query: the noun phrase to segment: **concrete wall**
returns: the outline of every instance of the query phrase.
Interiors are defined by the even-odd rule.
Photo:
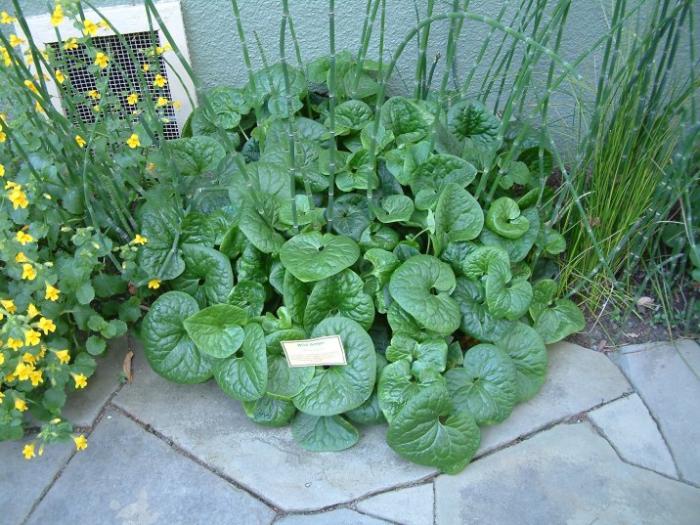
[[[231,7],[230,0],[181,0],[193,68],[204,86],[227,84],[239,85],[247,80]],[[604,11],[613,0],[573,0],[561,51],[566,59],[573,60],[592,45],[606,31],[606,18]],[[241,14],[252,50],[252,59],[257,66],[262,62],[254,45],[253,31],[258,33],[268,58],[272,63],[278,56],[279,20],[282,3],[278,0],[239,0]],[[328,41],[327,0],[290,0],[290,10],[299,38],[303,59],[309,59],[328,53]],[[336,5],[337,35],[336,48],[357,51],[363,21],[365,0],[337,0]],[[415,23],[414,0],[387,0],[387,16],[386,49],[392,52]],[[458,64],[461,71],[467,71],[488,30],[483,24],[468,21],[464,28],[458,55]],[[393,91],[411,90],[416,52],[415,44],[411,43],[406,49],[393,83]],[[516,0],[473,0],[470,7],[477,12],[494,17],[505,3],[512,12]],[[593,89],[595,64],[600,61],[600,51],[587,58],[581,70],[580,87]],[[434,26],[431,37],[430,61],[437,51],[444,51],[448,28],[447,22]],[[573,111],[570,97],[565,96],[554,99],[552,110],[562,119],[567,120]],[[27,15],[45,12],[46,0],[20,0]],[[97,6],[139,4],[140,0],[94,0]],[[450,0],[437,0],[436,11],[449,11]],[[686,40],[681,46],[682,60],[689,64]],[[11,9],[11,0],[0,0],[0,9]],[[700,0],[695,5],[696,19],[700,19]],[[419,7],[425,10],[426,0],[415,0]],[[288,55],[293,56],[291,46]],[[377,43],[373,38],[373,49]]]

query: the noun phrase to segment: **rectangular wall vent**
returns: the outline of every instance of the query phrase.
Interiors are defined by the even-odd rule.
[[[137,71],[149,60],[144,51],[163,45],[166,41],[160,30],[150,31],[144,5],[134,6],[120,6],[101,9],[101,13],[121,34],[126,45],[130,47],[135,61],[129,55],[128,49],[111,30],[101,30],[98,37],[93,37],[93,45],[107,54],[111,60],[108,81],[109,93],[118,97],[121,103],[123,117],[128,117],[129,111],[126,98],[129,93],[136,92],[142,97],[147,94],[140,93]],[[77,102],[74,118],[93,123],[95,119],[88,93],[96,89],[96,80],[87,67],[91,62],[83,45],[68,51],[59,48],[54,27],[50,23],[50,15],[39,15],[27,19],[29,29],[36,43],[55,49],[61,69],[70,79],[70,100]],[[168,82],[165,87],[158,90],[158,95],[149,92],[148,96],[161,96],[180,103],[179,107],[169,105],[158,110],[167,121],[164,125],[165,138],[177,138],[187,117],[192,109],[187,92],[195,99],[196,94],[190,79],[174,53],[158,57],[162,71]],[[179,0],[155,4],[166,26],[185,59],[189,60]],[[52,78],[47,84],[54,106],[63,113],[67,113],[66,103]],[[66,21],[60,28],[62,41],[83,35]],[[143,73],[150,87],[157,71],[151,70]],[[100,17],[94,12],[85,11],[85,17],[96,22]],[[17,33],[21,34],[21,28],[17,27]],[[151,65],[154,59],[150,57]]]

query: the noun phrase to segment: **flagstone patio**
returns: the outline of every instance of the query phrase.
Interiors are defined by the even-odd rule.
[[[696,524],[700,515],[700,348],[694,341],[627,346],[608,356],[567,342],[551,346],[549,377],[541,392],[531,401],[518,407],[505,423],[484,430],[477,459],[456,477],[405,462],[385,445],[385,426],[365,428],[358,446],[341,453],[306,453],[294,443],[289,429],[260,428],[246,418],[239,403],[227,397],[213,383],[191,386],[172,384],[151,372],[135,340],[126,338],[113,345],[86,392],[73,397],[65,413],[88,432],[89,448],[77,454],[67,445],[50,447],[42,457],[27,463],[20,455],[22,443],[0,443],[0,521],[9,525],[90,522],[125,524],[348,524],[452,525],[466,523],[571,524],[606,523]],[[133,383],[120,384],[122,361],[129,349],[134,350]]]

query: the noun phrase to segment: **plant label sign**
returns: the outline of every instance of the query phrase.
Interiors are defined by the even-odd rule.
[[[281,341],[281,345],[284,351],[289,367],[295,367],[320,366],[329,366],[346,365],[347,363],[345,352],[340,336],[336,335],[331,335],[312,339],[300,340]]]

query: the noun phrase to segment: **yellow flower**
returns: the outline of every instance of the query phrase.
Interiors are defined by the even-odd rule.
[[[46,283],[45,295],[45,299],[56,302],[59,299],[60,291],[57,287],[55,287],[48,283]]]
[[[32,371],[29,378],[33,387],[36,387],[43,383],[43,379],[42,372],[41,370],[35,370],[33,371]]]
[[[73,439],[77,451],[81,451],[86,449],[88,445],[87,438],[82,434],[78,436],[74,436]]]
[[[75,388],[77,389],[81,389],[86,387],[87,385],[87,377],[83,374],[81,373],[77,374],[71,373],[75,383]]]
[[[23,208],[27,207],[29,203],[27,197],[25,193],[22,189],[21,185],[17,185],[8,192],[8,198],[13,205],[13,209]]]
[[[19,37],[13,33],[13,34],[10,35],[9,42],[11,47],[15,47],[19,46],[25,42],[25,40]]]
[[[38,323],[39,328],[45,335],[49,335],[47,334],[52,333],[57,329],[55,323],[51,320],[44,317],[41,317]]]
[[[97,35],[98,27],[95,23],[88,19],[85,19],[83,23],[83,29],[82,31],[84,35],[93,37]]]
[[[5,394],[2,392],[0,392],[0,405],[2,404],[5,397]],[[2,362],[4,362],[4,357],[3,355],[3,360],[0,364],[2,364]],[[1,353],[0,355],[2,355]]]
[[[75,50],[79,47],[77,39],[74,37],[67,40],[64,44],[63,49],[67,51]]]
[[[166,106],[169,102],[167,98],[163,97],[158,97],[156,104],[157,107],[162,107]]]
[[[141,145],[140,143],[140,139],[138,135],[134,133],[129,138],[126,142],[128,146],[132,149],[136,149],[137,148]]]
[[[24,362],[19,362],[14,370],[13,375],[17,377],[20,381],[24,381],[29,379],[31,374],[34,370],[34,366],[32,364],[28,364]]]
[[[177,110],[181,109],[182,106],[182,102],[178,100],[176,100],[172,102],[173,108]]]
[[[5,310],[11,314],[14,314],[16,311],[16,307],[13,300],[11,299],[8,299],[4,300],[0,300],[0,303]]]
[[[9,67],[12,63],[12,58],[10,54],[5,47],[0,47],[0,56],[2,57],[5,67]]]
[[[16,18],[9,15],[6,11],[2,11],[1,13],[0,11],[0,24],[5,24],[5,25],[14,23],[16,20]]]
[[[139,98],[138,94],[134,93],[132,93],[127,96],[127,101],[128,105],[136,105],[138,102]]]
[[[5,357],[3,353],[0,352],[0,365],[3,365],[5,361]],[[2,397],[4,396],[0,396],[0,404],[2,404]],[[1,391],[0,393],[1,395]]]
[[[25,245],[34,241],[34,239],[31,235],[24,232],[20,230],[16,234],[16,239],[21,245]]]
[[[35,365],[38,358],[29,352],[25,352],[22,356],[21,359],[23,363],[26,363],[31,365]],[[16,371],[15,374],[17,373]]]
[[[61,364],[68,364],[70,361],[70,355],[69,350],[65,349],[64,350],[54,351],[55,354]]]
[[[36,101],[35,104],[35,111],[39,113],[45,113],[45,109],[43,107],[39,102],[40,101]]]
[[[34,345],[39,344],[41,335],[40,333],[32,329],[25,331],[25,345],[30,346]]]
[[[108,65],[110,59],[109,58],[105,53],[101,52],[97,52],[94,63],[101,69],[105,69]]]
[[[19,411],[22,412],[26,411],[28,407],[27,407],[26,401],[22,399],[17,398],[14,402],[14,408]]]
[[[29,81],[28,79],[23,82],[26,88],[27,87],[33,93],[38,95],[39,93],[37,88],[34,83],[30,80]]]
[[[51,16],[51,25],[54,27],[58,27],[62,23],[64,19],[64,15],[62,7],[59,3],[55,7],[53,12]]]
[[[27,308],[27,314],[29,318],[30,319],[31,319],[41,314],[40,310],[32,303],[30,303]]]
[[[93,89],[88,91],[88,96],[94,100],[98,100],[101,99],[101,95],[98,91]]]
[[[29,460],[35,457],[35,447],[34,443],[29,443],[24,446],[22,452],[23,457],[27,460]]]
[[[22,340],[9,337],[7,341],[7,346],[13,350],[17,350],[25,345]]]
[[[147,238],[139,234],[136,234],[134,238],[131,242],[131,244],[144,245],[148,242]]]
[[[160,74],[157,74],[154,79],[153,84],[155,86],[159,88],[163,88],[167,83],[167,79]]]
[[[75,137],[75,141],[80,148],[84,148],[85,147],[87,143],[84,138],[83,139],[80,135],[76,135]]]
[[[145,73],[146,72],[150,71],[150,65],[148,64],[144,64],[142,65],[142,69]]]
[[[54,75],[56,80],[59,84],[63,84],[65,81],[65,76],[60,70],[56,70]]]
[[[31,264],[27,263],[26,263],[22,265],[22,277],[20,278],[31,281],[35,279],[37,274],[36,270]]]
[[[0,163],[0,177],[4,177],[5,173],[5,169],[4,165]]]
[[[159,288],[161,284],[161,283],[160,279],[152,279],[148,281],[148,288],[151,289],[155,290]]]
[[[23,263],[30,262],[30,261],[23,252],[22,253],[21,251],[16,254],[15,258],[15,262],[18,263]]]

